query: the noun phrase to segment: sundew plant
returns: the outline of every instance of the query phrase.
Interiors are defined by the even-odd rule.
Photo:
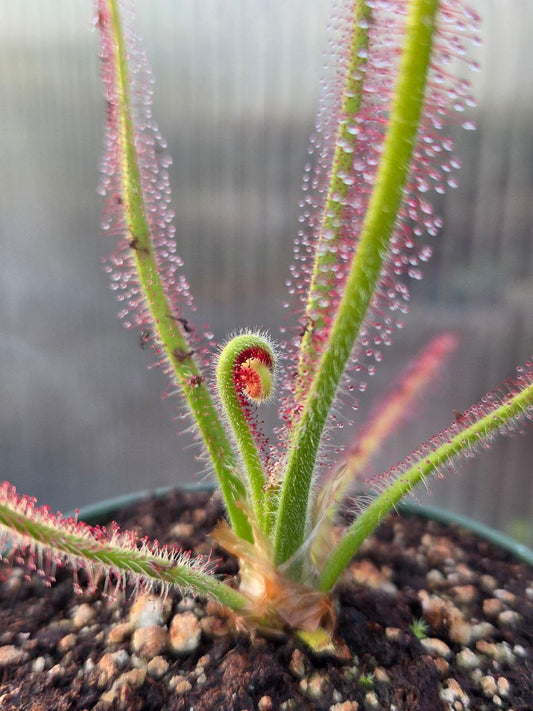
[[[9,555],[53,582],[55,566],[68,562],[92,587],[103,569],[108,595],[129,581],[139,588],[177,588],[213,598],[236,612],[248,626],[296,633],[317,650],[331,646],[335,632],[334,589],[348,563],[381,520],[416,485],[490,443],[496,434],[518,431],[533,413],[533,369],[530,361],[519,367],[514,378],[486,396],[393,468],[370,479],[371,494],[353,522],[340,533],[334,518],[353,482],[414,399],[425,388],[454,343],[454,336],[445,333],[426,346],[387,398],[357,430],[350,447],[333,461],[325,443],[334,438],[339,405],[362,391],[407,311],[410,278],[418,279],[442,222],[433,212],[429,197],[455,186],[459,164],[447,126],[473,127],[464,110],[474,104],[463,70],[475,68],[467,52],[476,39],[478,19],[460,0],[338,0],[332,24],[332,46],[312,148],[313,158],[304,177],[301,221],[289,283],[293,323],[281,327],[285,343],[275,344],[264,332],[242,331],[217,348],[194,323],[192,298],[177,251],[184,236],[175,234],[170,203],[169,160],[151,112],[152,79],[128,2],[97,0],[95,24],[101,36],[100,57],[106,104],[106,128],[101,190],[106,199],[103,228],[115,245],[106,265],[125,326],[136,330],[168,378],[214,473],[227,515],[212,534],[215,541],[240,560],[238,581],[218,580],[209,561],[143,540],[116,527],[94,529],[76,519],[53,514],[6,483],[0,488],[0,525]],[[262,432],[256,410],[264,401],[279,400],[279,425],[270,442]]]

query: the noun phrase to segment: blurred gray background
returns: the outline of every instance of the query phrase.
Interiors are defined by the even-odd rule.
[[[202,467],[186,436],[176,436],[175,403],[159,400],[167,382],[160,372],[145,370],[150,357],[116,319],[117,305],[99,261],[111,248],[98,229],[101,201],[96,192],[102,140],[103,109],[90,0],[0,0],[0,323],[1,477],[13,481],[18,489],[63,510],[124,492],[199,479]],[[298,214],[301,180],[316,107],[329,4],[326,0],[138,0],[138,20],[156,79],[155,114],[174,160],[172,176],[179,248],[198,305],[197,323],[209,323],[218,340],[234,328],[263,325],[277,337]],[[483,17],[482,73],[475,75],[478,132],[460,135],[461,187],[445,196],[438,207],[446,227],[433,243],[435,254],[415,292],[413,309],[361,401],[360,418],[420,346],[440,331],[454,327],[462,336],[461,346],[414,420],[385,446],[376,464],[378,470],[404,457],[420,441],[446,425],[454,415],[504,380],[533,352],[533,248],[533,85],[531,81],[533,5],[530,0],[472,0]],[[442,482],[432,482],[430,502],[472,515],[531,541],[533,502],[533,428],[522,437],[502,440]]]

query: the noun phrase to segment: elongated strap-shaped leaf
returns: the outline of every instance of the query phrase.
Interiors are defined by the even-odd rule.
[[[49,567],[66,560],[74,569],[83,568],[93,577],[96,571],[101,571],[121,586],[127,580],[143,587],[155,585],[161,587],[175,586],[185,591],[208,596],[234,609],[241,609],[246,605],[246,599],[236,591],[221,582],[209,573],[204,561],[192,557],[188,554],[142,542],[141,547],[135,533],[113,530],[109,533],[104,529],[99,528],[93,529],[82,522],[52,514],[45,508],[35,508],[33,499],[18,496],[13,487],[5,482],[0,488],[0,530],[8,548],[14,542],[17,547],[30,550],[30,564],[44,570],[47,561]]]
[[[100,0],[99,24],[113,63],[114,91],[118,105],[118,147],[120,163],[121,202],[130,245],[143,296],[162,347],[187,403],[210,457],[219,482],[232,525],[241,536],[251,539],[251,530],[243,511],[235,503],[246,496],[244,483],[237,474],[238,469],[236,458],[224,427],[218,415],[185,333],[186,329],[171,308],[159,271],[151,235],[138,156],[131,100],[127,49],[117,0]]]
[[[359,243],[333,327],[317,372],[310,389],[290,447],[287,472],[283,483],[279,513],[275,533],[276,560],[279,565],[289,559],[302,545],[306,531],[308,501],[313,471],[325,424],[343,372],[363,323],[378,281],[401,204],[409,171],[422,111],[428,70],[431,57],[439,0],[410,0],[407,7],[406,28],[395,93],[380,165]]]
[[[445,431],[433,440],[439,441],[448,440],[428,453],[403,472],[354,522],[347,533],[328,557],[319,579],[319,589],[326,591],[332,588],[347,565],[362,543],[391,509],[422,480],[433,474],[463,452],[471,452],[480,444],[484,442],[494,433],[503,430],[533,406],[533,372],[529,373],[522,377],[519,389],[502,404],[460,431],[454,436],[448,437]],[[470,417],[485,410],[486,405],[481,403],[470,410]],[[451,432],[458,427],[457,421],[450,428]]]
[[[322,219],[315,252],[315,259],[304,317],[313,326],[306,329],[302,337],[296,385],[296,398],[304,398],[313,376],[320,352],[314,339],[314,334],[320,333],[325,326],[325,318],[330,310],[329,302],[322,306],[322,298],[335,285],[338,256],[336,248],[342,230],[346,203],[343,199],[347,195],[349,184],[345,178],[352,173],[352,166],[356,152],[358,137],[353,121],[361,109],[363,94],[363,85],[369,40],[369,28],[371,11],[367,0],[355,0],[353,14],[351,45],[349,49],[349,61],[346,71],[343,98],[327,197],[322,214]],[[323,250],[325,242],[328,248]]]

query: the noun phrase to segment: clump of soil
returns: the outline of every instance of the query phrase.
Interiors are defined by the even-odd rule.
[[[339,613],[338,630],[350,652],[344,660],[318,656],[291,638],[269,639],[239,631],[217,606],[171,592],[167,598],[128,595],[110,604],[98,594],[74,595],[71,575],[64,570],[50,589],[36,575],[27,582],[23,572],[3,567],[0,588],[0,708],[4,711],[67,711],[82,710],[113,711],[308,710],[351,711],[393,710],[404,711],[529,710],[533,709],[533,570],[503,551],[467,532],[416,517],[401,518],[395,515],[385,521],[352,564],[338,590]],[[144,535],[202,553],[210,552],[208,534],[222,514],[219,502],[206,493],[175,493],[163,499],[145,501],[114,515],[121,527],[138,529]],[[225,576],[237,574],[237,563],[215,547],[218,571]]]

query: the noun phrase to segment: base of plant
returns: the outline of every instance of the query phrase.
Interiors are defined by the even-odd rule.
[[[337,620],[332,594],[326,594],[291,580],[283,571],[272,564],[273,554],[271,542],[258,528],[254,528],[254,544],[243,540],[235,534],[226,521],[220,520],[210,537],[226,552],[239,560],[239,590],[249,601],[249,605],[236,614],[236,619],[247,629],[257,629],[267,635],[295,634],[317,654],[329,654],[340,657],[346,656],[345,645],[335,635]]]
[[[70,574],[60,573],[57,585],[48,590],[38,577],[26,583],[21,573],[11,574],[0,588],[0,664],[4,670],[0,684],[0,707],[6,711],[17,709],[170,709],[287,709],[382,709],[446,711],[453,708],[488,709],[525,709],[533,691],[528,659],[533,649],[533,597],[531,568],[473,534],[414,517],[406,519],[391,517],[365,545],[338,590],[338,629],[350,653],[345,660],[320,658],[292,636],[268,637],[235,627],[235,616],[225,614],[218,605],[184,599],[172,592],[161,604],[161,620],[143,619],[154,624],[136,630],[131,618],[134,597],[109,604],[96,595],[74,596]],[[188,492],[138,504],[114,516],[126,528],[140,527],[149,536],[207,553],[210,543],[204,537],[220,517],[221,509],[210,494]],[[213,557],[222,576],[237,575],[237,562],[215,547]]]

